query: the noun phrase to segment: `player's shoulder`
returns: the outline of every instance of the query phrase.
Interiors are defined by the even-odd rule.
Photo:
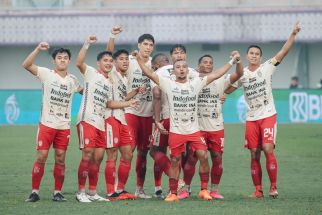
[[[72,80],[74,81],[78,81],[78,79],[74,74],[68,73],[68,77]]]

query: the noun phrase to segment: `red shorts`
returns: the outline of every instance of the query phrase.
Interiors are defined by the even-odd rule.
[[[86,121],[81,121],[81,122],[77,124],[77,128],[79,141],[79,147],[80,149],[87,148],[106,148],[105,137],[105,131],[102,131],[98,129],[90,124],[85,122]]]
[[[155,126],[154,127],[151,141],[153,146],[157,146],[163,148],[167,148],[168,146],[168,141],[169,135],[165,135],[160,133],[159,129]],[[166,130],[169,131],[170,125],[170,119],[168,118],[161,121],[161,122]]]
[[[70,133],[70,129],[56,129],[48,127],[40,123],[38,128],[37,141],[37,150],[49,150],[49,149],[53,143],[53,148],[58,149],[65,150],[66,152],[69,143]]]
[[[197,151],[195,150],[200,150],[207,151],[207,146],[205,141],[202,137],[200,132],[199,131],[192,134],[183,134],[169,133],[169,140],[170,156],[175,157],[186,151],[186,144],[190,143],[189,144],[189,149],[193,152]]]
[[[148,151],[149,149],[150,142],[149,140],[152,134],[152,125],[153,121],[152,117],[142,117],[127,113],[128,114],[125,114],[126,121],[129,127],[134,140],[134,143],[138,150],[143,151]]]
[[[224,149],[224,129],[217,131],[201,131],[201,134],[202,136],[205,140],[207,144],[209,150],[211,151],[220,152],[218,153],[223,153]]]
[[[107,148],[111,148],[124,146],[129,145],[134,146],[134,141],[128,126],[126,125],[121,124],[121,122],[114,117],[109,117],[109,118],[105,120],[105,126],[107,135],[106,136],[106,140]]]
[[[254,121],[246,121],[245,143],[245,147],[249,149],[258,148],[262,148],[262,144],[269,143],[273,143],[275,146],[276,132],[276,113],[275,115],[262,119]]]

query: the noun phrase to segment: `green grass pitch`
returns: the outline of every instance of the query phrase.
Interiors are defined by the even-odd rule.
[[[147,214],[192,214],[196,215],[207,214],[322,214],[322,125],[314,124],[299,124],[297,125],[279,125],[276,150],[279,171],[278,178],[278,190],[280,195],[278,199],[271,199],[267,196],[269,188],[269,183],[265,165],[265,159],[262,155],[263,185],[265,198],[261,200],[254,200],[246,197],[253,191],[249,167],[249,151],[243,148],[244,140],[244,129],[242,125],[226,125],[225,132],[224,173],[221,181],[220,190],[225,197],[224,201],[200,201],[196,196],[199,189],[199,175],[195,175],[192,186],[193,194],[191,198],[175,203],[167,203],[156,199],[148,200],[125,201],[101,203],[80,204],[75,199],[75,193],[77,189],[77,171],[81,153],[78,148],[76,129],[72,130],[70,146],[67,153],[66,166],[66,174],[63,192],[68,201],[64,203],[51,202],[51,194],[53,190],[53,178],[52,174],[53,164],[53,154],[51,153],[47,162],[40,190],[40,201],[36,203],[25,203],[24,200],[31,192],[31,170],[35,157],[36,138],[37,126],[0,126],[0,210],[1,215],[14,214],[42,214],[46,215],[53,214],[59,215],[68,214],[138,214],[142,215]],[[154,188],[153,184],[152,161],[149,157],[147,174],[145,186],[148,193],[153,194]],[[135,186],[135,161],[133,160],[131,173],[127,186],[127,191],[134,192]],[[105,192],[104,173],[104,163],[102,162],[98,190],[103,196]],[[163,182],[164,191],[168,189],[168,182],[165,176]]]

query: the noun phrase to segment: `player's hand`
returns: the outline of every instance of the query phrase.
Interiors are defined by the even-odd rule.
[[[97,42],[97,37],[95,35],[91,35],[87,38],[87,42],[90,44],[93,44]]]
[[[121,26],[117,25],[113,26],[113,27],[111,31],[111,34],[116,35],[122,32],[123,30]]]
[[[155,124],[158,129],[159,130],[161,134],[168,135],[168,131],[164,128],[163,123],[162,121],[162,123],[160,122],[155,121]]]
[[[133,108],[137,110],[138,109],[140,105],[139,100],[133,99],[132,99],[128,101],[129,103],[129,107]]]
[[[231,56],[233,60],[234,58],[234,63],[239,63],[241,58],[239,52],[236,50],[235,50],[231,52]]]
[[[38,50],[44,51],[49,49],[50,47],[48,43],[46,42],[40,42],[38,46],[37,47]]]
[[[131,52],[131,55],[134,57],[138,58],[138,50],[135,50]]]
[[[226,95],[223,95],[219,97],[219,100],[222,105],[226,100],[227,96],[226,98]]]
[[[301,31],[301,26],[299,21],[298,20],[294,26],[292,33],[293,34],[295,35]]]
[[[139,94],[143,94],[147,92],[147,89],[145,85],[142,85],[136,89]]]

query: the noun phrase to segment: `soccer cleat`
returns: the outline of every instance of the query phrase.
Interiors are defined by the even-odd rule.
[[[96,201],[102,202],[107,201],[111,201],[108,199],[104,198],[100,196],[96,193],[97,194],[93,195],[86,194],[86,196],[89,200],[93,202]]]
[[[130,193],[124,190],[120,193],[119,194],[119,200],[134,200],[138,198],[138,197],[133,194]]]
[[[178,202],[179,200],[179,199],[176,194],[172,194],[170,193],[165,199],[164,201],[169,202]]]
[[[180,200],[183,199],[189,198],[190,194],[187,189],[183,189],[178,195],[178,197]]]
[[[36,202],[40,200],[40,199],[39,195],[35,192],[32,192],[29,196],[25,201],[26,202]]]
[[[149,199],[153,197],[149,195],[147,194],[146,194],[143,188],[137,188],[135,192],[135,196],[142,199]]]
[[[214,190],[210,192],[210,196],[214,198],[215,199],[224,199],[224,197],[216,190]]]
[[[52,200],[58,202],[63,202],[68,200],[66,199],[65,198],[65,197],[59,192],[55,194],[54,193]]]
[[[125,197],[121,197],[120,194],[119,194],[115,192],[113,194],[109,195],[108,195],[105,197],[111,201],[114,201],[125,200]]]
[[[154,195],[154,197],[160,199],[164,199],[164,197],[162,193],[162,192],[161,188],[160,190],[157,190]]]
[[[273,198],[275,198],[273,199],[278,198],[278,193],[276,187],[271,187],[269,193],[269,197]]]
[[[78,202],[85,203],[90,203],[91,202],[87,196],[84,192],[80,192],[82,193],[76,193],[76,199]]]
[[[256,191],[252,193],[250,197],[255,199],[259,199],[264,197],[263,192],[262,190],[256,190]]]
[[[201,190],[198,195],[199,197],[200,198],[204,200],[207,200],[208,201],[213,199],[210,195],[209,191],[205,189],[203,190]]]

